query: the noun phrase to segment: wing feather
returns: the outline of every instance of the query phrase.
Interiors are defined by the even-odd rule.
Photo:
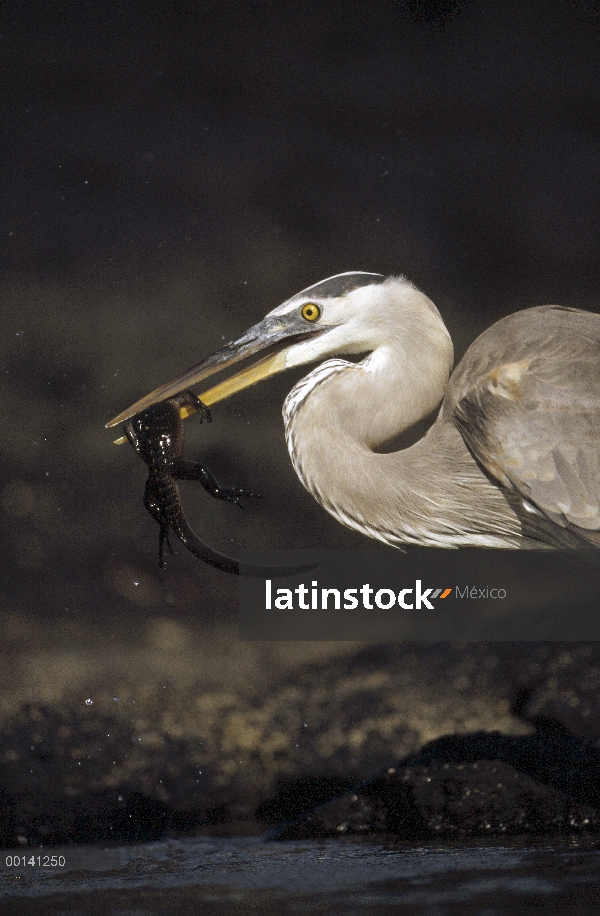
[[[490,328],[471,347],[453,374],[444,405],[472,453],[485,470],[505,487],[521,495],[527,508],[534,507],[557,524],[575,530],[587,540],[597,543],[600,530],[600,315],[551,305],[516,313]]]

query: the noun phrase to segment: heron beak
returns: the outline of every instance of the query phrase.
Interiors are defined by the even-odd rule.
[[[154,404],[174,396],[231,365],[273,346],[286,344],[277,351],[262,358],[200,395],[202,402],[209,406],[286,368],[286,355],[291,346],[303,340],[321,333],[326,329],[322,327],[312,327],[295,315],[273,316],[267,317],[243,334],[173,380],[160,386],[107,423],[106,428],[114,427]],[[181,416],[187,416],[194,411],[183,407]]]

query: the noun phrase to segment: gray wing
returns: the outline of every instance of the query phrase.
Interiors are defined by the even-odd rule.
[[[600,315],[553,306],[526,310],[508,317],[485,332],[471,347],[453,374],[444,405],[477,461],[506,488],[523,497],[523,506],[531,512],[540,511],[555,523],[576,532],[587,541],[600,545]]]

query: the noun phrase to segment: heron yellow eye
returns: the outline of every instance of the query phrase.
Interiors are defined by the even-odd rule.
[[[310,322],[316,321],[320,317],[321,313],[319,306],[314,303],[307,303],[301,308],[301,313],[303,318]]]

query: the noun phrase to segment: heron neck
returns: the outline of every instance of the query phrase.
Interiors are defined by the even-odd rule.
[[[378,347],[358,364],[339,359],[328,360],[300,381],[290,393],[284,405],[284,418],[288,428],[300,423],[304,428],[303,447],[309,446],[312,439],[309,429],[326,429],[340,441],[351,441],[353,445],[373,450],[400,434],[428,415],[441,403],[452,366],[453,353],[451,341],[443,323],[439,320],[430,328],[425,328],[418,339],[393,339]]]
[[[343,523],[383,541],[448,546],[477,543],[487,546],[504,546],[516,526],[502,494],[489,481],[474,462],[454,424],[441,414],[425,437],[405,450],[383,454],[372,450],[406,430],[441,404],[448,375],[447,370],[432,372],[433,356],[424,364],[430,371],[411,372],[390,348],[381,348],[359,365],[336,359],[323,364],[298,384],[289,397],[284,408],[288,446],[295,470],[306,488],[332,514]],[[485,524],[478,528],[481,503],[486,506]],[[499,532],[486,540],[479,535],[485,529]]]

